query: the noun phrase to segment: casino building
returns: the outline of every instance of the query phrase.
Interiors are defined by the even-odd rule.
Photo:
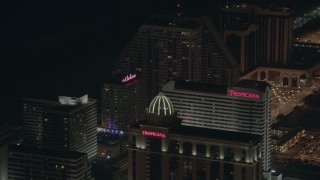
[[[262,178],[261,163],[262,148],[263,136],[258,134],[228,131],[181,125],[181,119],[177,118],[177,114],[170,100],[163,93],[159,93],[151,102],[147,109],[143,121],[128,126],[128,174],[129,180],[142,180],[146,179],[159,180],[175,180],[194,179],[209,180],[213,179],[236,180],[257,180]]]
[[[200,83],[171,81],[165,84],[162,90],[169,97],[177,112],[177,116],[182,120],[181,124],[185,126],[194,127],[207,128],[225,131],[252,134],[263,136],[262,144],[262,167],[264,172],[270,172],[271,152],[271,99],[272,93],[270,85],[264,81],[258,81],[242,80],[232,86],[220,86]]]

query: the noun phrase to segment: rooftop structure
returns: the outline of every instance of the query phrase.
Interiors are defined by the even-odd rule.
[[[151,101],[151,102],[148,108],[148,113],[153,114],[165,116],[168,115],[172,115],[174,112],[173,106],[170,100],[161,92]]]

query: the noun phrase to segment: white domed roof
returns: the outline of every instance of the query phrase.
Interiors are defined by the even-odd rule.
[[[166,115],[172,115],[174,112],[173,106],[171,102],[168,97],[166,97],[161,91],[151,102],[148,108],[148,113],[153,114],[165,116]]]

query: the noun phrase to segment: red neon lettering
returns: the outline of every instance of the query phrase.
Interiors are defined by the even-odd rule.
[[[157,137],[165,138],[166,136],[166,134],[157,132],[146,131],[142,131],[142,134],[146,136],[150,136]]]
[[[250,93],[244,92],[238,92],[234,90],[229,90],[230,94],[230,96],[243,97],[255,99],[260,99],[260,98],[259,94]]]
[[[135,78],[136,78],[136,74],[131,74],[127,75],[124,79],[123,77],[122,82],[127,82]]]

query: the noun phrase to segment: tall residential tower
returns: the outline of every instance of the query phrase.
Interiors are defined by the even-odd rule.
[[[146,107],[151,100],[158,92],[161,88],[162,84],[169,80],[182,79],[193,82],[199,82],[230,85],[238,81],[239,77],[238,65],[235,59],[220,37],[218,32],[212,23],[210,17],[184,17],[175,15],[173,16],[152,16],[151,20],[140,27],[138,31],[122,53],[116,63],[115,68],[115,72],[124,74],[135,73],[140,75],[140,79],[141,107]]]

